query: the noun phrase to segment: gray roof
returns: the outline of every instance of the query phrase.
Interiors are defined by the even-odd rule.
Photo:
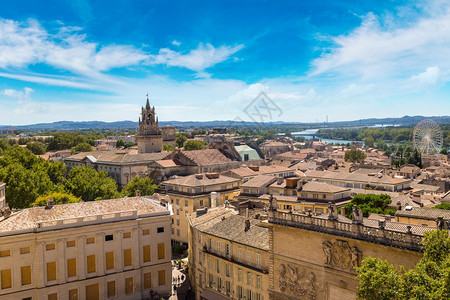
[[[208,234],[234,242],[242,244],[251,247],[257,248],[265,251],[269,251],[269,245],[268,228],[262,227],[257,225],[262,221],[255,219],[250,219],[250,228],[245,232],[245,222],[246,218],[244,216],[236,215],[229,215],[223,219],[218,217],[214,218],[209,221],[202,224],[202,230],[193,225],[199,230],[206,234]],[[201,218],[209,218],[208,213],[197,218],[196,222],[201,222]],[[220,219],[219,223],[217,219]]]
[[[397,216],[406,217],[410,217],[423,219],[436,220],[440,217],[441,217],[447,220],[450,220],[450,211],[448,210],[429,208],[417,207],[410,211],[402,210],[403,211],[398,211],[394,214]]]

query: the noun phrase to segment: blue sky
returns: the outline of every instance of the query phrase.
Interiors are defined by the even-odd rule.
[[[1,2],[0,8],[0,124],[29,124],[38,122],[100,120],[105,121],[136,120],[147,92],[161,120],[250,120],[244,110],[263,91],[282,112],[273,117],[273,121],[315,122],[349,120],[374,117],[400,117],[404,115],[450,115],[450,58],[450,5],[445,1],[251,1],[162,1],[17,0]]]

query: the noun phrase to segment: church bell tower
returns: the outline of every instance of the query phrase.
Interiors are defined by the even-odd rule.
[[[159,128],[158,119],[155,112],[155,106],[151,107],[149,102],[148,93],[147,96],[146,106],[141,108],[141,116],[139,119],[139,129],[137,138],[138,148],[138,153],[149,153],[162,152],[163,148],[163,143],[162,130]]]

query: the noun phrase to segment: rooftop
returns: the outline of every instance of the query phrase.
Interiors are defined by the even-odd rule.
[[[49,229],[53,226],[73,227],[87,225],[91,225],[94,223],[103,223],[125,218],[126,219],[168,214],[168,210],[156,201],[143,197],[129,197],[116,199],[55,205],[50,208],[42,207],[34,207],[22,210],[12,214],[7,218],[0,218],[0,235],[5,235],[1,233],[8,233],[15,234],[19,231],[33,230],[40,228],[48,227]]]
[[[65,159],[67,160],[76,160],[80,161],[86,159],[94,158],[96,162],[113,163],[131,163],[153,161],[161,160],[167,157],[171,153],[169,152],[152,153],[132,154],[129,151],[120,150],[116,151],[104,151],[82,152],[70,156]]]
[[[352,190],[349,188],[345,188],[325,183],[319,182],[308,182],[303,185],[303,186],[301,190],[305,192],[309,192],[330,193],[339,193],[348,191]]]
[[[412,182],[408,179],[398,178],[394,178],[384,174],[377,175],[375,176],[371,176],[367,174],[350,173],[327,171],[323,171],[309,170],[305,172],[306,177],[314,178],[329,179],[348,181],[361,182],[371,184],[386,184],[393,185]]]
[[[245,183],[241,185],[242,188],[246,188],[244,187],[251,188],[257,188],[270,185],[271,184],[277,180],[278,179],[274,176],[268,175],[256,175],[258,176],[254,177]]]
[[[211,164],[224,163],[232,161],[232,160],[228,158],[219,151],[220,150],[214,149],[207,149],[203,150],[199,150],[185,151],[180,152],[180,153],[196,163],[198,165],[206,165]]]
[[[423,219],[436,220],[441,217],[446,220],[450,220],[450,211],[448,210],[429,208],[420,207],[416,207],[409,211],[404,210],[398,211],[396,211],[395,216],[406,217],[410,217]]]
[[[192,187],[200,187],[213,185],[230,183],[239,182],[239,179],[217,174],[219,173],[205,173],[203,174],[197,174],[185,176],[180,177],[168,180],[163,182],[164,185],[174,185]]]
[[[244,230],[246,217],[235,214],[224,214],[212,217],[207,214],[197,217],[194,225],[193,226],[204,233],[248,246],[267,251],[269,250],[269,245],[268,228],[257,226],[261,221],[257,219],[250,219],[250,229]]]

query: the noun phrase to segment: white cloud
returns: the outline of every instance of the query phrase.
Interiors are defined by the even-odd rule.
[[[17,99],[17,104],[13,112],[20,115],[25,114],[31,114],[40,113],[45,111],[45,107],[42,105],[31,100],[31,94],[35,91],[27,86],[23,90],[5,89],[1,91],[0,90],[0,94],[13,98]]]
[[[417,75],[413,75],[408,81],[408,83],[412,86],[416,86],[423,87],[423,88],[435,86],[441,79],[443,75],[439,67],[435,66],[433,67],[429,67],[423,72]]]
[[[148,63],[151,64],[164,64],[168,66],[183,67],[200,73],[201,77],[205,77],[204,70],[228,59],[234,54],[243,48],[243,45],[234,46],[234,47],[224,45],[217,48],[208,43],[206,44],[200,43],[197,49],[190,50],[188,53],[177,52],[167,48],[160,49],[158,55],[150,55]]]
[[[326,53],[312,63],[314,68],[312,75],[327,73],[337,73],[343,76],[349,76],[366,78],[383,78],[388,74],[392,78],[400,77],[407,78],[431,65],[444,69],[450,69],[450,60],[448,60],[448,54],[450,50],[450,12],[448,4],[445,8],[435,9],[430,9],[429,14],[423,14],[414,21],[408,20],[406,16],[395,16],[394,22],[391,15],[384,18],[369,13],[364,17],[361,25],[350,33],[334,37],[330,37],[333,44],[331,52]]]
[[[177,41],[178,40],[174,40],[170,43],[172,43],[172,45],[179,46],[181,45],[181,42]]]

